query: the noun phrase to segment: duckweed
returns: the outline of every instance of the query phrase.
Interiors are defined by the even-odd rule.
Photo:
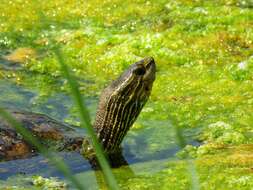
[[[14,176],[16,177],[9,178],[9,179],[5,181],[1,181],[0,188],[6,190],[50,190],[67,190],[68,187],[66,182],[60,180],[56,178],[45,178],[41,176],[33,176],[29,177],[19,176]]]
[[[133,128],[123,143],[131,147],[130,152],[140,158],[147,156],[154,159],[157,152],[163,153],[176,144],[170,119],[188,135],[187,131],[191,131],[192,138],[199,140],[201,145],[195,145],[187,141],[188,145],[176,154],[183,160],[168,162],[168,166],[155,173],[149,173],[134,177],[119,182],[122,188],[139,189],[188,189],[191,182],[186,167],[186,161],[182,158],[194,158],[199,176],[201,189],[253,189],[251,167],[252,154],[253,88],[252,84],[253,68],[253,13],[252,9],[253,5],[251,0],[194,1],[190,0],[128,1],[123,0],[105,1],[96,0],[84,2],[75,0],[71,1],[64,0],[42,1],[37,4],[23,0],[3,0],[0,5],[1,14],[0,19],[0,46],[2,59],[7,58],[21,48],[31,48],[39,54],[29,59],[25,59],[25,63],[17,66],[9,65],[4,61],[0,66],[0,77],[22,87],[35,90],[39,93],[32,100],[37,111],[36,105],[43,105],[47,103],[47,98],[56,95],[59,91],[65,94],[69,91],[65,80],[61,78],[60,69],[55,56],[52,52],[52,47],[60,45],[68,63],[80,84],[80,89],[84,96],[92,99],[92,105],[87,103],[93,117],[95,113],[95,104],[102,88],[120,74],[129,64],[146,56],[153,56],[157,63],[157,78],[155,82],[150,100]],[[71,114],[62,118],[51,106],[44,109],[53,116],[71,123],[78,124],[76,109],[66,99],[67,105],[58,105],[62,110],[69,109]],[[44,12],[47,22],[40,22],[38,11]],[[53,38],[53,43],[48,40]]]
[[[32,182],[34,186],[41,187],[41,189],[56,190],[66,190],[67,188],[67,184],[63,182],[61,182],[54,178],[49,178],[51,179],[40,177],[42,176],[34,176],[33,178],[33,182]]]

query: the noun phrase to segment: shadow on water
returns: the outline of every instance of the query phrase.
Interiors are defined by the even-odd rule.
[[[64,176],[59,172],[54,167],[49,164],[47,159],[40,155],[29,158],[21,159],[2,162],[0,164],[0,180],[4,180],[11,176],[22,174],[20,175],[40,175],[44,177],[55,177],[64,178]],[[152,155],[148,155],[142,158],[136,158],[136,155],[131,154],[127,149],[124,149],[124,157],[130,166],[131,168],[131,164],[153,161],[169,159],[173,158],[175,154],[179,149],[179,147],[174,147],[167,149]],[[83,158],[78,152],[60,152],[56,154],[58,154],[64,161],[69,167],[74,174],[80,173],[92,169],[88,161]],[[192,145],[198,145],[194,141]]]
[[[174,140],[173,131],[170,121],[140,121],[144,127],[143,129],[136,131],[131,131],[126,137],[123,143],[123,153],[124,157],[129,164],[138,163],[156,160],[172,159],[179,148]],[[17,85],[7,80],[0,80],[0,106],[15,109],[36,112],[47,114],[47,115],[60,121],[63,121],[71,115],[69,111],[73,104],[69,96],[62,92],[54,92],[51,96],[45,97],[41,103],[35,103],[39,95],[38,91],[27,87]],[[58,172],[55,168],[49,165],[47,159],[40,155],[31,158],[8,161],[0,163],[0,179],[6,179],[11,176],[14,176],[18,174],[35,175],[40,175],[45,177],[49,177],[53,176],[63,178],[62,174]],[[79,153],[73,152],[62,152],[57,154],[59,154],[71,169],[73,173],[80,173],[91,169],[89,162],[82,157]],[[94,118],[95,112],[95,106],[98,98],[91,97],[85,100],[92,115]],[[199,143],[193,140],[195,132],[191,130],[184,133],[188,144],[197,145]]]
[[[9,161],[8,161],[0,163],[0,179],[4,180],[11,176],[20,174],[25,175],[40,175],[45,177],[49,177],[53,176],[61,178],[63,178],[63,175],[59,172],[52,166],[49,164],[47,159],[40,155],[29,158]],[[73,173],[78,173],[89,170],[91,168],[88,161],[83,158],[79,153],[75,152],[61,152],[57,154],[64,160],[64,161],[69,167]]]

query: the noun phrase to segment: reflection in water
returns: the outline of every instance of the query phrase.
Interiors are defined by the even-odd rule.
[[[50,165],[48,160],[42,156],[38,155],[30,158],[10,161],[0,163],[0,180],[4,180],[11,176],[16,175],[20,175],[27,176],[36,174],[45,177],[49,177],[56,176],[60,178],[65,178],[62,174],[55,169],[55,167]],[[80,173],[89,170],[97,165],[94,160],[90,160],[90,163],[82,157],[79,153],[75,152],[61,152],[56,155],[61,157],[66,164],[71,168],[72,173]],[[119,165],[124,165],[124,172],[127,172],[127,178],[134,176],[134,171],[128,165],[125,159],[122,154],[120,154],[114,157],[110,157],[112,165],[115,167]],[[88,184],[102,187],[106,187],[106,183],[105,183],[100,171],[94,171],[95,176],[97,183],[92,183],[86,181],[86,185]]]
[[[72,106],[72,102],[70,98],[66,95],[63,93],[54,93],[50,96],[46,98],[42,96],[42,98],[39,94],[38,91],[20,86],[16,86],[16,85],[9,81],[4,80],[0,80],[0,106],[10,108],[14,110],[22,110],[26,111],[44,113],[56,119],[62,120],[68,116],[69,114],[68,107]]]
[[[29,158],[16,160],[14,160],[0,163],[0,179],[6,179],[11,176],[14,175],[18,174],[33,175],[40,175],[44,177],[56,176],[62,178],[63,178],[63,175],[55,169],[55,167],[49,164],[47,159],[40,155]],[[61,153],[57,153],[71,169],[73,173],[77,173],[88,170],[91,168],[87,160],[83,159],[83,158],[79,153],[75,152],[59,152]]]

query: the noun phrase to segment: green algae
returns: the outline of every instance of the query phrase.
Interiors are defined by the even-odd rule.
[[[68,188],[68,184],[65,182],[58,180],[60,179],[54,178],[45,178],[41,176],[37,176],[27,177],[21,175],[9,179],[6,181],[1,181],[0,188],[6,190],[50,190],[67,190]]]
[[[200,180],[201,189],[249,189],[253,187],[250,166],[243,164],[248,163],[251,156],[250,147],[246,148],[245,153],[230,161],[224,157],[239,154],[237,148],[252,143],[253,97],[252,77],[253,71],[252,61],[253,49],[253,13],[251,0],[194,1],[188,0],[167,1],[163,0],[159,1],[88,1],[84,3],[77,1],[61,1],[41,2],[38,6],[28,1],[18,0],[10,1],[4,0],[0,6],[1,11],[0,22],[0,48],[5,56],[7,51],[12,51],[21,47],[31,47],[40,52],[40,56],[21,65],[22,70],[0,70],[0,77],[8,80],[22,87],[36,90],[37,95],[33,100],[35,106],[33,111],[47,112],[52,116],[75,124],[79,123],[77,119],[77,111],[69,101],[63,101],[63,107],[71,111],[63,117],[56,112],[60,106],[54,106],[49,103],[48,107],[40,110],[39,106],[48,104],[47,97],[56,95],[59,91],[63,93],[69,92],[66,81],[62,81],[60,74],[60,69],[51,48],[55,45],[49,42],[50,37],[55,39],[55,43],[60,44],[67,62],[79,80],[81,93],[92,101],[87,103],[94,118],[97,99],[102,88],[121,73],[129,64],[140,59],[145,56],[153,56],[157,63],[158,70],[150,101],[146,105],[136,123],[124,142],[129,148],[130,152],[140,158],[151,157],[157,153],[165,151],[176,144],[169,117],[173,117],[176,125],[184,130],[191,130],[196,139],[200,140],[203,144],[198,147],[193,145],[187,145],[178,155],[182,158],[191,157],[196,159],[197,170]],[[162,168],[156,173],[148,173],[135,177],[129,175],[127,179],[120,181],[121,188],[138,189],[189,189],[190,180],[185,161],[176,161],[167,168]],[[50,23],[40,23],[36,11],[38,7],[43,11]],[[12,102],[25,102],[24,97],[13,94]],[[0,96],[7,97],[6,92]],[[122,170],[122,177],[126,171]]]

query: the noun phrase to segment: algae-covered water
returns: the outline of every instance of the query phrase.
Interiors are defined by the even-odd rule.
[[[79,122],[74,113],[70,111],[73,106],[70,96],[63,92],[59,92],[57,89],[50,91],[50,94],[41,96],[40,86],[30,85],[31,78],[28,83],[27,81],[25,86],[22,84],[17,84],[10,80],[6,79],[2,79],[0,82],[0,88],[2,89],[0,93],[0,105],[3,107],[19,110],[30,111],[38,113],[42,113],[63,122],[67,122],[77,124],[78,127]],[[174,132],[170,120],[166,120],[162,121],[153,119],[144,118],[138,120],[138,125],[133,126],[138,130],[136,132],[132,131],[126,137],[123,144],[123,153],[125,158],[129,165],[136,163],[149,162],[153,160],[160,161],[167,159],[175,159],[175,155],[179,148],[174,138]],[[3,162],[0,163],[0,180],[5,180],[14,178],[18,175],[30,176],[39,175],[45,177],[53,177],[64,178],[64,176],[48,163],[47,159],[40,155],[30,158],[16,160]],[[58,155],[63,158],[66,164],[71,168],[72,172],[78,174],[82,172],[91,170],[90,164],[79,153],[73,152],[63,152]],[[84,99],[87,107],[93,119],[94,117],[98,98],[96,95],[87,97]],[[48,76],[36,73],[31,74],[24,71],[21,67],[17,66],[19,74],[20,74],[24,77],[32,77],[32,80],[37,80],[42,81],[50,79]],[[189,144],[195,145],[199,144],[193,138],[196,133],[194,133],[195,129],[185,131],[185,137]],[[8,61],[1,61],[2,66],[9,69],[13,69],[13,65]],[[56,86],[62,82],[55,79],[54,83],[51,86]],[[158,164],[157,168],[162,168],[164,164]],[[156,130],[152,127],[159,126]],[[50,84],[46,84],[50,88]],[[138,129],[141,125],[142,127]]]
[[[48,2],[42,2],[19,0],[3,0],[0,5],[0,47],[1,51],[0,72],[0,105],[13,108],[45,113],[58,120],[79,126],[77,110],[73,105],[66,80],[61,77],[60,67],[53,52],[54,45],[60,45],[65,61],[77,78],[83,97],[93,119],[100,91],[132,63],[146,56],[152,56],[156,60],[157,68],[156,78],[150,99],[132,128],[123,142],[124,155],[129,162],[129,166],[113,170],[122,189],[253,189],[252,165],[253,161],[253,132],[252,128],[253,118],[253,4],[252,0],[182,0],[130,1],[126,0],[100,1],[55,0]],[[23,160],[0,164],[1,187],[13,187],[42,189],[51,176],[58,177],[50,183],[67,183],[62,175],[50,168],[42,157],[34,157],[34,162],[43,163],[37,169],[17,176],[14,168],[24,167],[29,161]],[[91,189],[106,188],[100,173],[89,170],[89,165],[78,156],[62,153],[67,162],[72,168],[76,176]],[[180,129],[187,144],[181,151],[177,144],[178,136],[174,129]],[[34,177],[35,174],[45,178]],[[45,18],[40,17],[42,12]]]

